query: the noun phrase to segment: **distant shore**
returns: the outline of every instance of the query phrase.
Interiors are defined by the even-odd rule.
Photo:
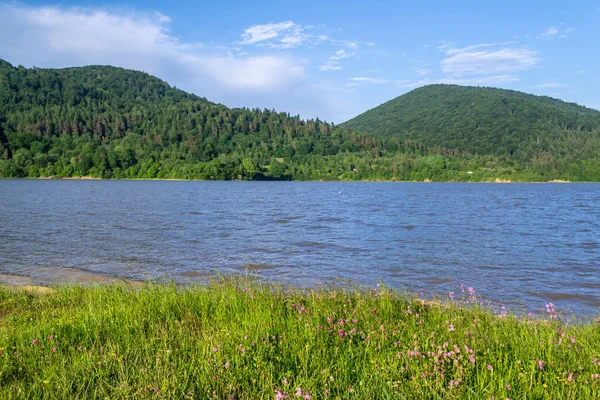
[[[527,184],[539,183],[537,184],[552,183],[600,183],[600,182],[557,180],[559,179],[544,181],[523,181],[500,178],[491,178],[487,180],[475,181],[439,181],[426,179],[421,181],[381,180],[279,180],[275,181],[271,180],[211,180],[193,179],[171,178],[120,178],[116,179],[112,178],[107,179],[88,176],[62,177],[36,177],[14,178],[0,178],[7,180],[86,180],[109,181],[178,181],[201,182],[341,182],[356,182],[379,183],[500,183],[504,184],[508,183]]]

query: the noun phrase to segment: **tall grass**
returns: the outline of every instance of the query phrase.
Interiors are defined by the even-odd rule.
[[[181,288],[171,284],[150,284],[140,289],[114,285],[56,287],[51,295],[0,289],[0,398],[183,398],[280,399],[391,398],[472,399],[538,398],[565,399],[600,398],[600,327],[594,322],[568,325],[558,319],[499,316],[476,304],[467,306],[456,301],[430,303],[382,288],[372,289],[346,288],[290,289],[245,278],[216,280],[210,284]]]

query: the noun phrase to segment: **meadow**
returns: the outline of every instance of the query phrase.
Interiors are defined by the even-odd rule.
[[[439,300],[422,300],[419,296],[393,291],[382,285],[372,288],[352,286],[317,286],[312,289],[292,288],[245,277],[215,279],[207,284],[179,287],[173,283],[149,283],[140,288],[126,285],[69,285],[54,287],[49,291],[27,291],[6,287],[0,289],[0,397],[4,399],[39,398],[52,399],[77,398],[302,399],[372,398],[475,399],[567,399],[600,398],[600,320],[577,321],[557,311],[550,302],[538,315],[516,315],[484,306],[470,287]]]

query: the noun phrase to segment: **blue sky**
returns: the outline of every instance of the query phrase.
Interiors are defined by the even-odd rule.
[[[0,57],[18,66],[59,67],[106,64],[146,71],[180,88],[231,107],[272,108],[309,118],[317,117],[339,123],[417,87],[432,83],[449,83],[501,87],[550,96],[600,109],[600,1],[430,1],[404,3],[397,1],[256,1],[252,3],[231,0],[187,2],[146,0],[125,2],[105,1],[40,1],[0,2]]]

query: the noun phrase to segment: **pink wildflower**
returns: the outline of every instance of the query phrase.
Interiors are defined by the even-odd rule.
[[[287,396],[287,394],[280,391],[281,390],[276,390],[275,400],[282,400],[286,398]]]
[[[32,341],[32,345],[37,345],[38,341],[35,339],[33,340]]]
[[[488,371],[492,371],[493,369],[493,367],[489,364],[488,363],[486,367]]]
[[[541,360],[539,360],[537,364],[537,365],[540,370],[544,370],[543,369],[545,365],[545,363]]]
[[[297,397],[301,397],[302,395],[302,391],[301,387],[297,387],[299,388],[296,388],[295,396]]]
[[[212,350],[212,351],[216,353],[218,351],[217,347],[213,347]]]

